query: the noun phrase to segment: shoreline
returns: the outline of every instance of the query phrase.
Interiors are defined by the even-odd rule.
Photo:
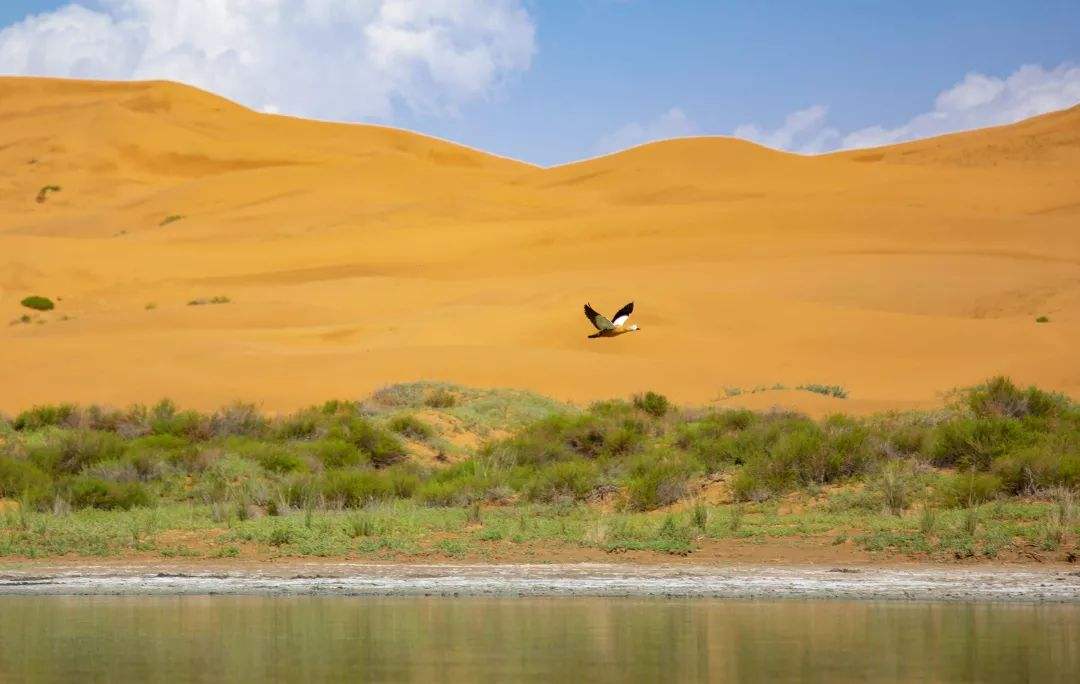
[[[558,564],[389,564],[347,562],[291,562],[279,564],[108,563],[74,566],[34,563],[0,569],[0,596],[198,596],[221,595],[289,596],[573,597],[706,598],[769,600],[788,599],[1048,603],[1080,603],[1080,571],[1063,566],[1018,569],[998,567],[943,568],[928,566],[787,566],[741,565],[723,566],[584,563]]]

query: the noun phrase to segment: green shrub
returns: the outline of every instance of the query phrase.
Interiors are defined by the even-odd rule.
[[[387,483],[392,496],[403,499],[412,497],[420,486],[420,476],[405,464],[399,464],[385,469],[382,474]]]
[[[51,479],[46,473],[31,463],[18,459],[0,455],[0,498],[7,498],[16,499],[26,497],[33,501],[39,501],[45,499],[51,487]]]
[[[672,504],[685,495],[691,469],[687,463],[678,460],[674,457],[659,457],[647,454],[639,457],[633,466],[626,482],[627,507],[633,510],[651,510]]]
[[[648,392],[634,396],[633,401],[634,406],[640,410],[656,418],[661,418],[670,410],[671,406],[667,398],[663,395],[649,390]]]
[[[147,417],[150,429],[155,434],[167,434],[179,436],[202,436],[209,433],[208,428],[203,425],[204,419],[200,414],[194,411],[180,411],[174,402],[164,399],[151,408]]]
[[[369,515],[357,513],[348,517],[345,522],[345,526],[346,534],[353,538],[375,536],[378,532],[379,528],[374,519]]]
[[[910,506],[910,500],[913,489],[910,474],[902,463],[892,462],[885,465],[875,483],[877,488],[880,492],[886,508],[894,515],[899,515]]]
[[[204,434],[220,437],[236,436],[259,437],[266,435],[269,430],[269,422],[260,413],[255,405],[241,402],[237,402],[213,413],[208,420],[200,420],[200,428],[204,430]]]
[[[171,468],[180,468],[191,472],[196,461],[197,451],[187,439],[173,435],[150,435],[131,440],[125,446],[123,460],[134,468],[139,479],[145,481],[159,479],[167,475]]]
[[[1064,396],[1045,392],[1033,386],[1021,390],[1007,377],[999,376],[966,391],[964,397],[967,406],[978,417],[989,417],[1022,418],[1029,416],[1042,417],[1062,412],[1068,404],[1068,400]]]
[[[48,445],[46,449],[35,453],[46,457],[37,465],[61,473],[74,474],[91,465],[104,461],[118,459],[122,454],[125,446],[123,440],[113,433],[93,430],[75,430],[62,433],[55,442]]]
[[[31,431],[41,429],[45,427],[66,425],[78,417],[78,411],[74,405],[66,404],[50,405],[37,406],[18,414],[12,423],[13,429],[21,431]]]
[[[352,508],[361,507],[369,503],[386,499],[392,497],[392,491],[389,483],[379,472],[371,470],[333,470],[325,473],[320,482],[320,492],[327,503]]]
[[[229,438],[225,444],[226,451],[256,462],[267,471],[279,473],[286,473],[299,471],[305,468],[305,462],[286,446],[279,444],[254,440],[247,438]]]
[[[119,509],[128,510],[135,507],[149,506],[151,502],[150,494],[142,484],[137,482],[114,482],[87,476],[80,476],[69,483],[67,500],[75,507],[90,507],[102,509]]]
[[[929,429],[925,426],[917,424],[903,424],[888,429],[886,439],[888,444],[896,455],[907,456],[918,454],[924,449],[930,433]]]
[[[39,311],[48,311],[54,309],[55,306],[52,300],[46,297],[40,296],[29,296],[21,300],[21,305],[27,308]]]
[[[418,498],[423,504],[436,506],[465,505],[486,498],[494,491],[505,486],[506,482],[501,469],[496,468],[489,462],[474,459],[458,463],[444,469],[432,473],[428,481],[420,485],[415,492]]]
[[[432,480],[422,484],[418,489],[416,494],[419,500],[426,505],[433,506],[459,506],[468,504],[475,499],[475,493],[466,480],[436,481]]]
[[[599,470],[594,462],[580,460],[573,460],[547,464],[539,469],[528,484],[526,490],[527,497],[533,501],[550,502],[561,500],[584,500],[595,488],[599,479]]]
[[[1080,440],[1043,438],[1033,445],[1017,449],[994,461],[991,471],[1002,479],[1005,490],[1013,494],[1018,494],[1055,486],[1074,488],[1080,487]]]
[[[282,440],[304,440],[317,438],[325,426],[327,413],[316,409],[307,409],[282,418],[274,425],[273,432],[276,438]]]
[[[208,503],[262,501],[269,498],[270,486],[265,471],[256,463],[233,453],[226,453],[213,458],[202,472],[190,494],[192,498]]]
[[[363,418],[355,417],[347,421],[345,427],[344,438],[353,444],[368,457],[371,463],[377,467],[381,467],[393,464],[406,458],[407,454],[404,446],[396,436]]]
[[[440,388],[436,388],[427,395],[423,401],[424,405],[429,407],[442,409],[454,407],[457,403],[457,399],[455,395],[446,389]]]
[[[936,466],[971,468],[982,470],[988,469],[995,459],[1017,446],[1032,438],[1016,420],[997,417],[979,417],[975,418],[956,418],[938,425],[931,434],[929,452],[932,461]]]
[[[335,469],[359,466],[368,464],[368,460],[353,443],[337,438],[326,438],[311,443],[305,446],[306,450],[321,462],[326,469]]]
[[[598,459],[604,457],[624,456],[639,451],[648,438],[646,426],[638,420],[631,418],[621,418],[611,414],[602,417],[588,414],[573,415],[560,413],[548,417],[525,427],[506,439],[485,446],[483,454],[506,465],[534,465],[576,458]]]
[[[961,508],[980,504],[993,499],[1001,492],[1003,483],[1000,477],[991,473],[968,472],[942,476],[938,482],[936,489],[943,505],[954,508]]]
[[[432,438],[435,434],[435,430],[430,425],[410,414],[401,414],[393,417],[387,424],[390,430],[407,438],[418,441],[425,441]]]
[[[1039,315],[1035,320],[1036,323],[1046,323],[1050,322],[1050,318],[1044,315]]]

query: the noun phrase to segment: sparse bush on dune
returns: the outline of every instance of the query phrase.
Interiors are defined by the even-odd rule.
[[[663,395],[652,391],[648,391],[643,394],[636,395],[633,400],[635,407],[656,418],[661,418],[668,412],[671,407],[667,398]]]
[[[425,441],[432,438],[435,434],[435,430],[429,425],[415,416],[408,414],[400,414],[391,418],[387,425],[392,431],[409,439],[417,441]]]
[[[195,306],[214,305],[231,303],[231,299],[228,297],[219,295],[208,298],[198,298],[187,301],[188,306]]]
[[[424,399],[424,405],[433,408],[443,409],[455,406],[457,402],[456,396],[448,390],[441,388],[437,388],[429,393]]]
[[[1069,405],[1068,399],[1062,395],[1045,392],[1033,386],[1024,389],[1018,388],[1008,377],[1000,376],[962,392],[963,403],[978,417],[1026,418],[1030,416],[1040,418],[1053,415],[1060,415]]]
[[[37,406],[18,414],[12,423],[12,427],[16,430],[38,430],[45,427],[54,426],[61,426],[67,424],[70,419],[77,414],[76,406],[69,404],[60,404],[52,405]]]
[[[40,188],[36,196],[36,203],[43,203],[46,201],[50,194],[62,191],[61,185],[49,184]]]
[[[377,426],[369,420],[361,417],[354,417],[344,423],[341,430],[332,432],[332,436],[340,436],[354,445],[370,459],[371,463],[377,467],[387,466],[407,458],[407,452],[404,446],[397,437],[388,431]]]
[[[838,398],[843,399],[848,398],[848,393],[843,387],[836,385],[826,385],[815,383],[810,383],[797,386],[796,389]]]
[[[55,308],[55,306],[52,300],[46,297],[40,296],[29,296],[21,300],[21,305],[27,308],[39,311],[49,311]]]

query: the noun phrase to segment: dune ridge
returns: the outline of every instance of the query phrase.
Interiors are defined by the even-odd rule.
[[[869,150],[803,157],[728,138],[688,138],[654,143],[578,163],[542,168],[405,131],[385,127],[326,123],[257,113],[197,89],[165,82],[119,83],[0,77],[0,411],[59,401],[123,404],[168,396],[199,409],[242,398],[281,411],[333,397],[356,397],[391,382],[438,379],[482,386],[518,386],[576,402],[654,388],[680,402],[857,412],[933,406],[943,390],[1001,373],[1078,397],[1080,383],[1080,106],[1014,124]],[[611,340],[588,340],[583,301],[609,313],[632,298],[642,333]],[[848,400],[790,390],[730,391],[809,383],[843,385]],[[40,315],[18,305],[31,293],[54,298],[57,309]],[[188,306],[188,301],[216,296],[232,300],[219,306]],[[61,188],[36,201],[48,184]]]

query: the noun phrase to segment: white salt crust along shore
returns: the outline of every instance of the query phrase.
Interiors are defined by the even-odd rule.
[[[22,566],[0,570],[0,595],[309,595],[348,596],[550,596],[705,597],[743,599],[818,599],[1023,602],[1080,602],[1080,571],[1067,567],[1038,569],[978,568],[769,567],[755,566],[726,567],[598,564],[408,565],[297,562],[282,565],[240,568],[174,565]]]

